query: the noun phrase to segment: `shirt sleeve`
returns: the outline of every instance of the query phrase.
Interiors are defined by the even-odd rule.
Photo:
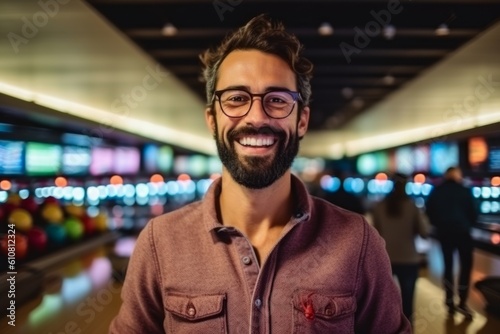
[[[109,330],[109,334],[121,334],[146,333],[150,334],[159,333],[164,333],[163,325],[164,315],[162,298],[161,281],[159,267],[153,237],[153,221],[150,221],[147,225],[141,232],[137,240],[132,256],[131,256],[121,294],[122,304],[118,314],[111,323]]]
[[[389,258],[385,250],[385,245],[383,240],[372,227],[366,224],[365,231],[363,238],[363,246],[359,263],[356,292],[357,305],[355,331],[357,333],[369,333],[402,334],[411,333],[411,327],[409,322],[403,314],[401,296],[393,278]]]

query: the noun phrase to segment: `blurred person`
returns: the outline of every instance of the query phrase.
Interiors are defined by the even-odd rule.
[[[415,204],[413,200],[406,194],[406,190],[407,176],[400,174],[395,174],[392,179],[393,183],[393,188],[389,194],[381,201],[375,204],[371,212],[374,227],[377,229],[386,242],[386,247],[390,260],[393,274],[398,280],[400,287],[404,313],[408,319],[412,322],[413,307],[414,294],[416,282],[419,274],[419,268],[421,261],[420,255],[415,246],[415,239],[418,235],[423,238],[427,238],[429,231],[429,226],[425,217],[421,211]]]
[[[290,168],[299,148],[299,142],[306,132],[309,120],[310,80],[313,66],[302,54],[302,46],[296,37],[286,32],[282,24],[274,23],[262,14],[225,38],[220,46],[203,54],[208,104],[205,113],[207,124],[214,137],[223,166],[222,176],[213,182],[202,200],[151,220],[140,234],[130,261],[122,292],[123,305],[110,327],[110,333],[388,333],[411,333],[410,325],[403,314],[398,289],[391,277],[390,265],[382,237],[361,216],[338,208],[323,200],[310,196],[303,182],[293,175]]]
[[[466,304],[468,296],[473,259],[473,242],[469,231],[478,218],[471,190],[462,185],[462,173],[459,167],[449,167],[445,173],[443,182],[435,187],[431,192],[426,203],[426,211],[431,223],[435,228],[436,237],[441,246],[444,263],[443,283],[446,295],[445,303],[449,314],[453,315],[456,310],[468,318],[472,318],[472,313]],[[458,290],[459,303],[455,306],[455,287],[453,273],[453,254],[457,249],[460,261],[460,271],[457,290]]]

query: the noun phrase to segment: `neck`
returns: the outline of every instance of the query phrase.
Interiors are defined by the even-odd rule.
[[[289,221],[292,214],[291,181],[291,176],[289,171],[267,188],[261,189],[250,189],[242,186],[236,183],[226,170],[222,177],[222,191],[220,197],[220,213],[221,219],[224,225],[236,227],[248,237],[251,241],[267,235],[269,231],[280,229]]]

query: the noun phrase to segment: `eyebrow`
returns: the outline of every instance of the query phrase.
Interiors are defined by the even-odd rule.
[[[265,93],[273,91],[292,91],[292,90],[286,87],[278,86],[268,86],[264,91]],[[224,90],[231,89],[240,90],[244,90],[250,92],[251,92],[251,90],[249,86],[241,85],[232,85],[234,86],[229,86],[225,88],[221,89]]]

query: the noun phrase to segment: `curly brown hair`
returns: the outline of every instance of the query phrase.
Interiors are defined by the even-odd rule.
[[[203,64],[203,74],[206,84],[206,93],[208,105],[211,105],[217,79],[218,70],[222,62],[228,54],[235,50],[242,50],[255,49],[267,53],[276,55],[285,61],[296,75],[297,88],[302,97],[302,101],[299,105],[299,114],[303,107],[309,105],[311,94],[311,89],[310,80],[312,76],[313,65],[310,61],[302,56],[303,46],[295,36],[285,31],[284,25],[280,22],[276,23],[271,21],[266,14],[262,14],[253,18],[244,26],[226,37],[218,47],[206,50],[200,57]]]

